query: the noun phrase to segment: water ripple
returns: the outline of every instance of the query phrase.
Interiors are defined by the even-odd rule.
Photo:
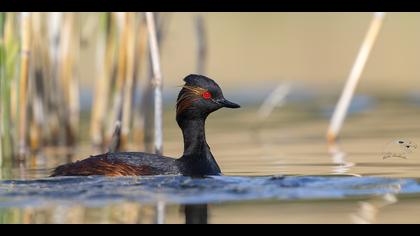
[[[25,181],[19,180],[0,181],[0,207],[24,207],[28,206],[35,207],[55,202],[67,204],[83,204],[89,206],[102,206],[114,202],[124,201],[150,204],[162,201],[169,203],[181,204],[219,203],[224,202],[254,200],[302,200],[325,199],[342,199],[350,197],[367,197],[381,195],[389,193],[402,194],[420,194],[420,185],[416,179],[399,179],[372,177],[338,177],[304,176],[266,177],[235,177],[225,176],[200,179],[178,176],[157,176],[155,177],[120,177],[116,178],[102,177],[71,177],[51,178]]]

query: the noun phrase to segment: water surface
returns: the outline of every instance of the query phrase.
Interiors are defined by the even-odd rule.
[[[325,113],[334,104],[324,103],[310,105],[287,105],[274,110],[268,119],[260,121],[256,114],[257,108],[253,107],[235,111],[223,110],[210,116],[207,126],[208,142],[225,175],[200,179],[176,176],[136,177],[110,178],[106,177],[76,177],[48,178],[49,171],[56,165],[67,161],[81,159],[92,154],[93,150],[87,142],[77,147],[75,156],[66,156],[64,150],[46,149],[20,166],[2,169],[0,185],[0,223],[193,223],[361,223],[420,223],[420,184],[420,159],[417,150],[406,155],[406,159],[400,158],[383,159],[383,153],[389,143],[401,139],[420,144],[418,116],[420,107],[411,102],[399,103],[378,101],[365,103],[366,99],[362,99],[364,105],[355,106],[345,125],[340,142],[335,146],[327,146],[324,136],[328,123]],[[165,155],[177,157],[182,153],[181,133],[173,120],[173,110],[169,109],[165,115]],[[142,146],[132,144],[129,150],[142,150]]]

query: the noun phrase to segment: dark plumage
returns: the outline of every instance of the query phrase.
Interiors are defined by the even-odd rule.
[[[208,115],[213,112],[223,107],[234,108],[239,108],[240,106],[225,99],[221,90],[217,83],[211,79],[201,75],[189,75],[184,80],[186,83],[179,93],[177,101],[177,111],[176,120],[183,133],[184,143],[184,152],[181,158],[177,159],[147,153],[133,152],[108,153],[95,156],[73,163],[63,165],[56,168],[53,172],[51,176],[87,176],[94,175],[117,176],[167,175],[183,175],[194,176],[219,175],[221,171],[211,152],[205,137],[205,122]]]

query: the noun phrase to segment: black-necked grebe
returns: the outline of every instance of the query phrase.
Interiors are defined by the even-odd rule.
[[[59,176],[87,176],[94,175],[117,176],[167,175],[205,176],[208,175],[220,175],[221,171],[211,152],[205,136],[205,122],[208,115],[213,112],[223,107],[232,108],[239,108],[240,106],[225,99],[221,90],[217,83],[210,78],[200,75],[190,75],[184,78],[185,84],[178,95],[176,109],[176,120],[183,133],[184,143],[184,152],[181,158],[176,159],[153,154],[137,152],[125,152],[107,153],[91,157],[81,161],[60,166],[53,171],[52,177]]]

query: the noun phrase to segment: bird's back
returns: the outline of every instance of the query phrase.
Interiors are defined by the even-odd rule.
[[[176,159],[161,156],[153,154],[137,152],[121,152],[119,153],[107,153],[95,156],[79,161],[59,166],[53,172],[51,176],[53,177],[60,176],[90,176],[94,175],[113,176],[131,176],[154,175],[161,175],[180,174],[179,168]]]

